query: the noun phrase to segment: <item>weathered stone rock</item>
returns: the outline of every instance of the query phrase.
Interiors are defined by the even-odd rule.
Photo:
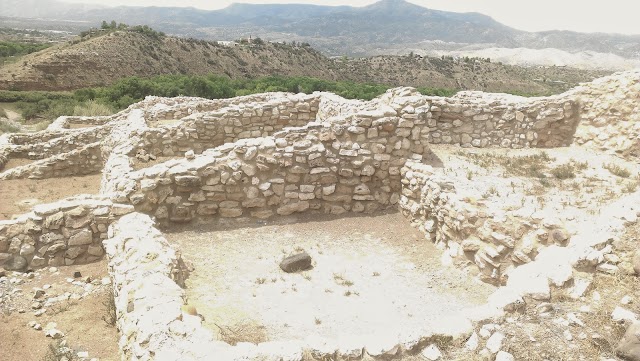
[[[495,361],[515,361],[515,359],[513,355],[507,352],[503,351],[499,351],[496,355],[496,357]]]
[[[561,228],[556,228],[549,232],[549,242],[564,246],[566,246],[569,241],[570,236],[569,234],[565,229]]]
[[[462,248],[464,252],[477,252],[481,247],[482,242],[479,239],[475,238],[469,238],[471,239],[467,239],[462,242]]]
[[[181,206],[175,206],[171,212],[169,219],[174,222],[187,222],[191,221],[193,217],[192,218],[191,210],[189,207]]]
[[[35,248],[33,245],[27,244],[23,244],[20,249],[20,255],[26,257],[27,257],[35,253]]]
[[[27,270],[28,264],[27,260],[23,257],[18,255],[14,255],[14,256],[7,260],[3,265],[6,270],[13,271],[23,272]]]
[[[626,360],[631,361],[640,361],[640,322],[635,322],[628,327],[625,334],[618,344],[615,350],[616,355]]]
[[[50,230],[59,229],[64,223],[64,213],[62,212],[58,212],[54,214],[46,217],[43,224],[43,227]]]
[[[305,252],[287,257],[281,261],[280,266],[281,269],[286,272],[289,273],[297,272],[309,269],[312,267],[312,260],[310,256]]]
[[[243,214],[243,210],[239,208],[220,208],[219,210],[219,214],[221,217],[228,218],[233,218],[241,216]]]
[[[70,237],[68,243],[69,246],[74,246],[87,245],[92,243],[93,241],[93,232],[90,230],[85,229],[71,236]]]
[[[37,268],[41,267],[46,266],[46,260],[42,257],[35,255],[31,261],[31,265],[33,268]]]
[[[636,274],[636,275],[640,276],[640,250],[636,250],[633,256],[632,261],[633,268]]]
[[[68,213],[65,217],[65,222],[64,220],[65,227],[71,228],[75,229],[83,227],[87,225],[91,222],[92,216],[93,215],[86,215],[78,217],[70,216]]]
[[[502,348],[502,344],[505,338],[504,334],[500,332],[495,332],[487,341],[486,348],[494,354],[498,353],[501,349]]]
[[[183,187],[187,187],[191,188],[200,186],[201,182],[201,179],[197,176],[177,176],[176,175],[175,180],[176,185]]]
[[[300,212],[304,211],[308,209],[310,205],[308,201],[302,201],[298,202],[292,203],[279,207],[276,212],[280,215],[289,215],[296,212]]]
[[[61,234],[51,232],[43,234],[40,238],[39,241],[44,244],[49,244],[63,239],[65,237]]]
[[[71,259],[75,259],[76,258],[85,252],[85,249],[82,247],[70,247],[66,250],[65,254],[65,258]]]
[[[90,255],[98,257],[102,256],[104,254],[104,250],[102,246],[98,245],[90,245],[87,249],[87,253]]]

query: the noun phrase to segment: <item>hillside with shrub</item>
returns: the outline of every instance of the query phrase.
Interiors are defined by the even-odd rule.
[[[379,83],[391,86],[405,85],[419,87],[482,90],[496,92],[516,92],[541,95],[561,92],[581,82],[589,81],[606,73],[601,72],[555,67],[526,68],[495,63],[489,59],[471,58],[404,56],[380,56],[368,58],[328,58],[304,43],[269,43],[256,38],[223,44],[201,40],[170,37],[145,26],[123,27],[119,24],[105,22],[102,29],[87,30],[75,40],[26,55],[18,61],[0,67],[0,90],[74,90],[82,88],[110,85],[120,79],[135,76],[144,78],[159,75],[216,75],[236,79],[248,79],[266,76],[307,76],[325,80]]]

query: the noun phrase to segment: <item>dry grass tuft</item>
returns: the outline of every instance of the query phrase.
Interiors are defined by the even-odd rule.
[[[616,176],[623,178],[628,178],[631,176],[631,172],[627,169],[623,167],[613,163],[603,164],[603,168],[607,169],[610,173]]]
[[[220,339],[230,345],[234,346],[241,342],[248,342],[256,344],[267,341],[265,326],[246,323],[242,324],[228,325],[223,325],[215,324],[219,331]]]
[[[117,321],[117,315],[114,295],[112,291],[107,291],[109,292],[105,292],[105,298],[102,303],[105,308],[105,315],[103,315],[102,320],[110,326],[115,326]]]

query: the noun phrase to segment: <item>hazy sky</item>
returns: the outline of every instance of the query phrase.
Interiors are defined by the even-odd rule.
[[[408,0],[411,2],[428,8],[459,12],[479,12],[490,16],[503,24],[523,30],[535,31],[556,29],[561,30],[571,30],[585,32],[610,32],[632,34],[640,34],[640,1],[635,0],[480,0]],[[234,2],[261,3],[303,3],[329,5],[341,5],[362,6],[377,2],[373,0],[357,0],[353,1],[339,0],[251,0],[247,1],[217,0],[65,0],[67,1],[113,5],[168,6],[190,6],[203,9],[219,9],[225,7]]]

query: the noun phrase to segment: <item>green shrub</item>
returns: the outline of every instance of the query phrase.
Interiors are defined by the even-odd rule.
[[[5,123],[7,122],[0,121],[0,134],[5,133],[12,133],[19,132],[20,130],[20,128],[10,123]]]
[[[76,105],[73,110],[73,116],[101,116],[110,115],[114,113],[114,109],[110,106],[96,101],[97,100],[90,100],[82,104]]]
[[[39,43],[20,42],[4,41],[0,41],[0,58],[4,57],[25,55],[45,49],[51,46],[51,44]]]
[[[81,89],[72,92],[0,91],[0,102],[17,102],[17,107],[23,112],[23,118],[30,120],[36,118],[52,119],[62,115],[100,115],[111,114],[145,98],[150,95],[168,97],[174,97],[180,95],[201,97],[211,99],[230,98],[236,96],[278,91],[309,94],[318,91],[328,91],[349,99],[357,99],[370,100],[382,94],[391,87],[386,85],[370,83],[358,83],[347,81],[330,81],[307,77],[296,77],[274,76],[250,79],[231,79],[225,76],[214,75],[202,76],[176,75],[162,75],[149,78],[131,77],[119,80],[110,86]],[[454,94],[455,90],[441,89],[424,89],[423,93],[434,95],[448,96]],[[109,28],[113,25],[106,24]]]

